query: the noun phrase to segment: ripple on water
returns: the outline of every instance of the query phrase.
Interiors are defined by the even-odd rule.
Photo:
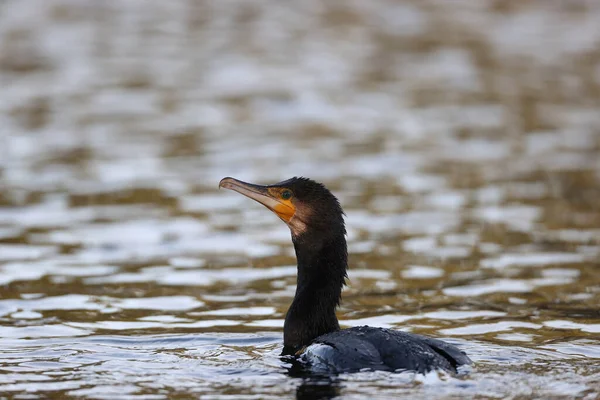
[[[566,342],[553,343],[540,346],[542,348],[554,350],[561,353],[569,355],[585,357],[586,358],[600,359],[600,346],[596,342],[588,340],[575,340]],[[559,326],[556,328],[564,329]],[[590,332],[594,332],[592,329]],[[598,333],[598,330],[594,331]]]
[[[502,321],[486,324],[471,324],[465,327],[444,329],[440,330],[440,333],[450,335],[474,335],[491,333],[496,332],[511,331],[515,328],[540,329],[542,325],[533,323],[518,321]]]
[[[436,237],[417,237],[404,240],[402,246],[407,251],[424,254],[431,257],[435,257],[443,259],[452,258],[466,258],[471,254],[472,248],[465,246],[438,246]]]
[[[494,293],[528,293],[539,287],[548,286],[559,286],[573,281],[573,277],[544,277],[546,278],[523,279],[492,279],[484,281],[481,283],[461,286],[442,288],[442,292],[447,295],[460,297],[471,296],[479,296]]]
[[[72,337],[89,335],[91,331],[86,329],[82,329],[77,327],[72,327],[62,324],[56,324],[54,325],[37,325],[17,327],[5,326],[0,326],[0,335],[4,338],[10,339],[25,338],[41,338],[48,337],[46,338],[59,337]]]
[[[146,309],[151,310],[179,311],[183,311],[195,309],[204,306],[204,302],[198,300],[190,296],[162,296],[160,297],[128,298],[122,299],[112,299],[111,304],[114,307],[125,309],[142,310]]]
[[[247,308],[237,307],[235,308],[228,308],[205,311],[194,313],[189,314],[192,315],[197,315],[232,316],[256,316],[271,315],[276,312],[275,308],[271,307],[249,307]]]
[[[600,324],[591,324],[577,323],[572,321],[558,320],[548,321],[544,322],[544,325],[555,329],[574,330],[580,330],[584,332],[596,333],[600,333]]]
[[[427,279],[438,278],[444,275],[445,271],[441,268],[425,266],[412,265],[408,265],[402,272],[402,277],[408,279]]]
[[[561,264],[572,264],[581,263],[587,259],[582,254],[572,253],[557,253],[544,253],[510,254],[503,254],[497,257],[485,259],[481,260],[481,267],[488,268],[501,269],[513,266],[519,266],[530,267]]]
[[[117,266],[99,265],[88,266],[76,265],[70,265],[62,263],[57,260],[48,259],[44,261],[16,262],[8,263],[1,266],[2,275],[0,278],[0,284],[7,284],[16,281],[33,281],[48,275],[54,276],[73,277],[82,277],[108,275],[118,270]]]
[[[261,1],[195,2],[191,1],[101,2],[90,0],[20,0],[0,10],[0,127],[0,241],[0,393],[6,397],[157,398],[353,398],[597,398],[600,393],[598,319],[600,238],[597,87],[600,14],[599,2],[427,2],[409,1],[301,2]],[[256,183],[272,183],[295,175],[310,176],[330,186],[346,209],[351,270],[340,314],[343,326],[370,324],[441,337],[465,350],[476,363],[467,375],[360,372],[317,381],[289,376],[281,353],[283,317],[294,293],[296,270],[289,229],[258,204],[216,188],[221,177],[232,176]]]
[[[134,282],[157,282],[165,285],[196,286],[208,286],[213,285],[219,282],[227,282],[230,284],[240,284],[260,280],[267,280],[290,276],[295,276],[297,267],[295,266],[287,266],[268,268],[233,268],[192,270],[188,269],[182,270],[177,270],[168,266],[162,266],[160,267],[152,267],[142,268],[139,272],[129,273],[124,273],[103,277],[86,278],[85,282],[91,284],[123,283]]]
[[[206,328],[230,326],[236,326],[242,323],[238,321],[213,319],[213,320],[194,321],[190,322],[152,321],[145,320],[141,321],[99,321],[87,323],[88,322],[71,322],[67,325],[77,328],[80,328],[94,331],[99,330],[124,331],[134,330],[157,329],[165,329],[184,328],[188,329],[199,328]]]
[[[484,222],[505,224],[509,227],[518,231],[531,231],[534,226],[534,223],[541,217],[542,211],[538,206],[515,205],[510,205],[508,206],[491,206],[474,209],[473,213],[476,218]]]
[[[38,259],[50,256],[58,252],[58,248],[54,246],[39,246],[23,244],[0,244],[0,261],[12,261],[21,260]]]
[[[19,310],[24,311],[40,311],[63,310],[103,310],[107,305],[95,301],[94,297],[87,295],[83,295],[69,294],[71,295],[54,296],[32,299],[12,299],[0,300],[0,315],[5,315]]]

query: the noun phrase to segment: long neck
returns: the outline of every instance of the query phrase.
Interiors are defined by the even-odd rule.
[[[298,263],[298,276],[295,297],[287,313],[284,326],[284,354],[294,353],[320,335],[339,330],[339,324],[335,312],[340,300],[346,274],[347,264],[347,250],[345,236],[341,233],[321,243],[305,242],[298,240],[293,240]]]

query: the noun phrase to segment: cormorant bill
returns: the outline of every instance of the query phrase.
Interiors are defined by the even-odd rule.
[[[227,176],[219,182],[219,186],[242,194],[262,204],[275,213],[290,229],[298,264],[297,286],[295,296],[285,318],[283,354],[292,356],[309,370],[316,372],[350,372],[362,370],[415,371],[423,373],[436,369],[456,372],[456,367],[472,363],[466,354],[454,346],[439,340],[419,335],[394,330],[364,326],[341,330],[334,310],[339,304],[347,270],[347,249],[345,233],[344,213],[336,197],[322,184],[307,178],[295,177],[275,184],[263,186],[244,182]]]

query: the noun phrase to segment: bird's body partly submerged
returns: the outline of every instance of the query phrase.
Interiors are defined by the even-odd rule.
[[[347,329],[340,329],[335,310],[339,303],[347,269],[347,249],[342,208],[333,194],[321,184],[306,178],[294,178],[272,185],[264,186],[247,183],[229,177],[221,180],[219,186],[236,191],[263,204],[277,215],[289,226],[298,262],[298,278],[295,296],[286,316],[284,327],[284,355],[292,356],[310,371],[339,373],[363,370],[412,371],[423,373],[436,369],[455,372],[458,366],[472,364],[470,359],[456,347],[437,339],[394,330],[364,326]]]
[[[332,332],[315,338],[309,346],[299,355],[300,360],[316,372],[352,372],[366,369],[371,370],[398,371],[414,371],[422,373],[437,369],[455,372],[457,367],[471,362],[467,356],[456,347],[440,340],[396,330],[365,326],[361,326]]]

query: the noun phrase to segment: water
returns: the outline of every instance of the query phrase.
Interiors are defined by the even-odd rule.
[[[9,0],[0,3],[0,261],[0,398],[173,398],[240,399],[333,397],[370,398],[597,398],[600,394],[600,205],[600,7],[595,2],[389,1],[352,2],[176,1]],[[344,327],[365,324],[395,328],[443,338],[464,348],[476,364],[468,374],[455,377],[434,373],[424,376],[366,372],[324,380],[296,376],[280,358],[283,319],[294,292],[295,262],[287,228],[264,208],[234,193],[216,190],[224,175],[259,183],[271,183],[300,174],[325,182],[339,197],[347,213],[351,272],[338,315]]]

